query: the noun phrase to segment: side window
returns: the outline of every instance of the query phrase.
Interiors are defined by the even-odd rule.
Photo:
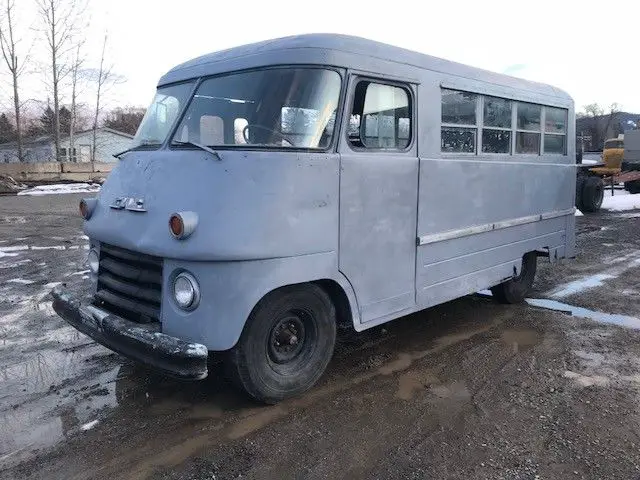
[[[505,153],[507,154],[511,152],[511,135],[512,113],[512,102],[501,98],[484,96],[483,117],[482,144],[482,153]]]
[[[361,81],[356,86],[352,111],[350,116],[348,130],[349,140],[352,146],[359,148],[374,149],[395,149],[402,150],[408,147],[411,142],[412,123],[411,98],[406,88],[366,81]]]
[[[545,107],[544,148],[544,153],[549,153],[566,155],[566,143],[567,121],[567,110],[558,108]]]
[[[523,154],[540,154],[541,126],[541,117],[542,107],[539,105],[519,102],[517,105],[516,146],[516,153]]]
[[[236,118],[234,121],[234,144],[246,144],[247,142],[244,137],[244,131],[246,126],[247,128],[248,123],[247,119],[243,118]],[[248,128],[247,133],[248,135]]]
[[[441,139],[441,151],[451,153],[476,153],[477,120],[477,112],[478,96],[472,93],[443,89],[441,92],[442,116]]]
[[[224,123],[221,117],[208,115],[204,115],[200,117],[200,135],[199,142],[205,145],[220,145],[224,144]]]

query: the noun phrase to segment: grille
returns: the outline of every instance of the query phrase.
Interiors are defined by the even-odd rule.
[[[101,244],[97,289],[95,295],[95,302],[97,306],[129,320],[141,323],[159,322],[160,317],[162,274],[162,262],[161,258],[135,252],[106,244]]]

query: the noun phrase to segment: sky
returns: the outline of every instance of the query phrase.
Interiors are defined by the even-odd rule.
[[[85,50],[87,68],[98,67],[104,31],[108,32],[107,61],[124,81],[109,88],[106,100],[110,106],[146,106],[150,101],[159,78],[172,67],[196,56],[242,44],[289,35],[307,33],[340,33],[360,36],[497,72],[551,84],[565,90],[574,98],[577,112],[586,104],[596,102],[604,106],[617,102],[626,111],[640,113],[640,38],[637,27],[640,16],[640,0],[620,0],[611,4],[563,0],[507,1],[498,0],[433,2],[428,0],[382,3],[336,0],[311,1],[269,0],[218,1],[214,0],[89,0],[85,13],[91,18]],[[41,71],[47,60],[38,26],[34,0],[16,0],[21,28],[21,47],[30,48],[34,66],[23,82],[22,98],[41,98],[46,95]],[[0,76],[0,109],[11,105],[8,77]],[[84,98],[92,99],[93,85],[85,85]]]

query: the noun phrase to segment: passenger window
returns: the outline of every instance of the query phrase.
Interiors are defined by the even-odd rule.
[[[476,149],[477,121],[477,112],[478,96],[472,93],[443,89],[441,93],[442,118],[441,141],[441,151],[449,153],[475,153]]]
[[[205,145],[218,145],[224,143],[224,126],[222,118],[218,116],[203,115],[200,119],[200,137],[199,142]]]
[[[243,118],[236,118],[234,121],[234,144],[245,144],[247,143],[244,137],[244,130],[248,123],[247,119]]]
[[[516,153],[523,154],[540,154],[541,120],[542,106],[528,103],[519,102],[517,105],[517,121],[516,144]]]
[[[566,138],[567,116],[567,110],[559,108],[545,107],[544,153],[548,153],[566,155]]]
[[[483,98],[484,103],[483,112],[482,149],[482,153],[505,153],[507,154],[511,152],[512,102],[505,99],[487,96]]]
[[[411,141],[411,135],[412,129],[410,95],[406,89],[399,87],[371,82],[362,81],[357,84],[354,97],[354,102],[348,128],[349,142],[356,147],[370,149],[404,149],[408,147]]]

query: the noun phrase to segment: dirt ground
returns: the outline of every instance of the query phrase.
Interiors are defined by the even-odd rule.
[[[555,310],[528,305],[501,306],[485,295],[468,296],[357,335],[349,332],[341,333],[337,351],[322,381],[307,394],[275,406],[256,405],[230,387],[217,368],[206,382],[183,383],[160,377],[135,366],[73,330],[53,313],[47,295],[56,281],[81,288],[87,272],[83,264],[87,246],[76,211],[78,195],[55,195],[39,197],[0,197],[0,479],[221,479],[356,478],[379,479],[640,479],[640,324],[639,279],[640,269],[640,212],[602,213],[577,218],[579,259],[553,267],[542,258],[532,298],[551,300]]]

